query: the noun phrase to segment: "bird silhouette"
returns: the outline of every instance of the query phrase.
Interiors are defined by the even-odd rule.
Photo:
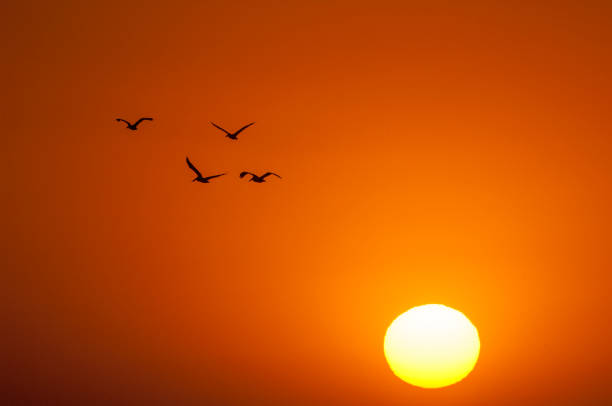
[[[221,127],[212,122],[211,123],[212,125],[222,131],[226,133],[226,137],[227,137],[233,140],[238,140],[237,136],[244,130],[254,124],[254,122],[248,124],[244,126],[237,131],[233,133],[229,132]]]
[[[271,175],[273,175],[279,178],[281,178],[281,176],[271,172],[267,172],[264,174],[260,176],[258,176],[252,173],[245,171],[244,171],[240,173],[240,178],[242,178],[247,175],[251,175],[252,176],[250,180],[248,180],[254,182],[258,183],[262,183],[265,182],[265,178]]]
[[[118,118],[115,120],[118,122],[122,122],[126,123],[128,129],[134,131],[138,129],[138,125],[143,121],[153,121],[153,118],[146,117],[142,117],[144,118],[141,118],[133,124],[128,121],[124,119]]]
[[[192,182],[209,183],[209,180],[215,178],[225,175],[225,173],[204,177],[202,175],[196,167],[189,161],[188,157],[186,157],[186,160],[187,164],[192,171],[194,171],[197,176],[197,177],[192,180]]]

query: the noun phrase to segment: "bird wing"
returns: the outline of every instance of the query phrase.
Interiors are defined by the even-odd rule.
[[[131,125],[127,120],[119,118],[116,118],[116,121],[119,122],[123,122],[127,124],[127,125]]]
[[[201,173],[198,170],[189,160],[187,156],[186,158],[186,161],[190,169],[194,171],[198,177],[202,177]]]
[[[267,172],[261,176],[262,179],[266,178],[268,176],[273,175],[279,178],[280,178],[282,177],[277,174],[271,172]]]
[[[221,173],[223,174],[219,174],[206,177],[205,180],[209,180],[215,178],[225,175],[227,174],[225,173]]]
[[[244,130],[254,124],[254,122],[250,123],[244,126],[234,133],[234,136],[236,136],[242,132]]]
[[[211,123],[212,125],[217,128],[224,132],[228,135],[231,135],[231,133],[219,126],[212,122]]]
[[[242,172],[241,172],[239,176],[241,177],[239,178],[242,178],[247,175],[247,174],[253,176],[253,177],[257,176],[249,172],[245,171],[244,171]]]
[[[141,118],[133,124],[135,125],[133,126],[138,126],[141,122],[146,120],[147,121],[153,121],[153,118],[146,117],[142,117],[144,118]]]

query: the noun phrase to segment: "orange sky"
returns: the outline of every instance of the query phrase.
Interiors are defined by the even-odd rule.
[[[4,95],[2,265],[8,325],[3,351],[7,404],[16,405],[482,405],[605,404],[611,400],[611,191],[611,3],[602,1],[208,1],[27,1],[4,6],[2,27]],[[463,311],[479,329],[482,345],[480,362],[464,382],[442,390],[422,390],[403,383],[390,372],[381,349],[386,326],[403,311],[423,303],[442,303]],[[186,155],[205,173],[230,172],[210,185],[192,183]],[[259,185],[239,180],[240,170],[275,171],[284,177]],[[229,129],[257,121],[233,143],[207,123],[212,120]],[[145,115],[156,118],[133,134],[113,118],[134,119]]]

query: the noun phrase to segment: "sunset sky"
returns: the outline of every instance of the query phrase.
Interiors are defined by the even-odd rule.
[[[294,0],[256,1],[30,1],[13,1],[2,7],[3,98],[2,289],[3,293],[2,404],[80,406],[284,405],[467,406],[603,405],[612,402],[612,232],[612,2],[606,1]],[[481,351],[477,366],[465,380],[447,388],[425,390],[400,381],[391,371],[382,352],[385,329],[401,312],[425,303],[440,303],[462,311],[480,331]],[[208,184],[192,183],[185,155],[205,174],[229,173]],[[241,170],[282,175],[259,185],[237,177]],[[235,142],[210,125],[210,120],[230,130],[255,121]],[[115,121],[116,116],[131,120],[151,116],[135,133]]]

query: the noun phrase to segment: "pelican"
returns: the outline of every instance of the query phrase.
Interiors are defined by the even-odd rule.
[[[244,171],[240,173],[240,178],[242,178],[247,175],[251,175],[252,176],[250,180],[248,180],[254,182],[258,183],[262,183],[265,182],[265,178],[271,175],[273,175],[279,178],[281,178],[281,176],[271,172],[267,172],[264,174],[260,176],[258,176],[252,173],[245,171]]]
[[[254,122],[248,124],[244,126],[237,131],[233,133],[229,132],[221,127],[212,122],[211,123],[212,125],[222,131],[226,133],[226,137],[227,137],[233,140],[238,140],[237,136],[244,130],[254,124]]]
[[[133,131],[137,130],[138,125],[143,121],[153,121],[153,118],[146,117],[142,117],[144,118],[141,118],[133,124],[132,125],[129,121],[119,118],[116,119],[117,122],[121,122],[121,121],[127,124],[127,128]]]
[[[225,175],[225,173],[204,177],[202,175],[196,167],[189,161],[188,157],[186,157],[186,160],[187,164],[192,171],[194,171],[197,176],[197,177],[192,180],[192,182],[197,181],[201,183],[209,183],[209,180],[215,178]]]

